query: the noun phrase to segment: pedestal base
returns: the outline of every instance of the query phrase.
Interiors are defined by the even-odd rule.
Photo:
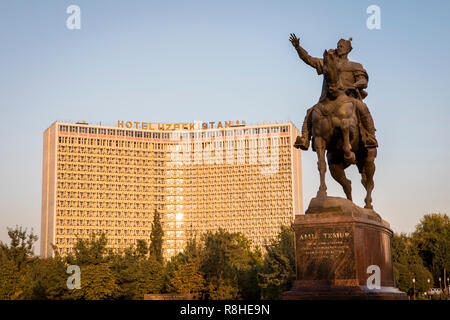
[[[369,289],[365,286],[352,286],[332,285],[321,283],[303,283],[300,281],[295,281],[292,290],[283,293],[283,300],[407,300],[407,295],[396,288],[390,287],[382,287],[379,289]]]
[[[296,253],[297,280],[292,289],[284,294],[283,299],[398,299],[406,299],[407,295],[394,288],[391,246],[392,232],[386,222],[373,210],[360,208],[347,199],[330,197],[312,199],[306,214],[297,216],[294,222]]]

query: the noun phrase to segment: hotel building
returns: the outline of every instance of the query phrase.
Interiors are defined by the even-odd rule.
[[[211,126],[173,125],[177,130],[166,130],[171,126],[143,124],[119,121],[117,127],[98,126],[85,123],[69,123],[55,122],[44,132],[43,147],[42,209],[41,224],[41,257],[53,256],[53,243],[64,256],[71,251],[77,237],[86,238],[92,233],[105,232],[109,248],[122,249],[136,243],[139,238],[149,242],[154,211],[161,213],[164,233],[164,255],[168,257],[181,251],[189,238],[222,228],[230,232],[242,232],[256,246],[262,246],[277,235],[281,225],[290,225],[295,215],[303,213],[302,198],[301,153],[293,148],[293,143],[299,132],[292,123],[273,123],[250,125],[228,122],[215,128]]]

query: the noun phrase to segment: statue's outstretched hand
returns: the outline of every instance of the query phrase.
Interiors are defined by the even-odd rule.
[[[300,45],[299,42],[300,44],[300,39],[296,37],[297,36],[293,33],[290,34],[290,39],[289,39],[292,44],[294,47],[298,47]]]

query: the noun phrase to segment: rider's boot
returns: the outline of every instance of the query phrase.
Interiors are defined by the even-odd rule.
[[[309,149],[310,142],[310,138],[308,128],[308,119],[307,121],[308,116],[308,114],[305,118],[305,119],[302,126],[302,136],[297,136],[294,146],[296,148],[300,148],[300,149],[305,151]]]
[[[294,144],[294,147],[298,149],[299,148],[305,151],[309,149],[310,141],[309,137],[301,136],[297,136],[296,140]]]
[[[373,119],[369,111],[366,106],[365,110],[360,110],[360,117],[363,127],[366,129],[367,135],[365,143],[365,147],[368,148],[374,148],[378,147],[378,143],[376,138],[375,135],[375,129]]]
[[[295,148],[299,148],[305,151],[309,149],[310,143],[310,132],[312,127],[312,123],[311,114],[313,107],[309,109],[308,109],[302,125],[302,134],[301,136],[297,136],[294,146]]]

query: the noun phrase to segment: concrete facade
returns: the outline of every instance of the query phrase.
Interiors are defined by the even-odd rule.
[[[53,256],[53,243],[62,255],[70,253],[77,237],[86,238],[92,233],[104,232],[108,239],[108,247],[120,250],[133,244],[140,238],[149,241],[154,211],[161,213],[164,232],[164,255],[168,257],[183,250],[187,240],[208,231],[216,231],[219,227],[231,232],[242,232],[256,246],[262,246],[277,235],[281,225],[291,225],[295,215],[303,213],[301,155],[292,147],[299,130],[291,123],[274,123],[211,129],[166,131],[162,130],[146,130],[55,122],[44,133],[42,196],[41,257]]]

